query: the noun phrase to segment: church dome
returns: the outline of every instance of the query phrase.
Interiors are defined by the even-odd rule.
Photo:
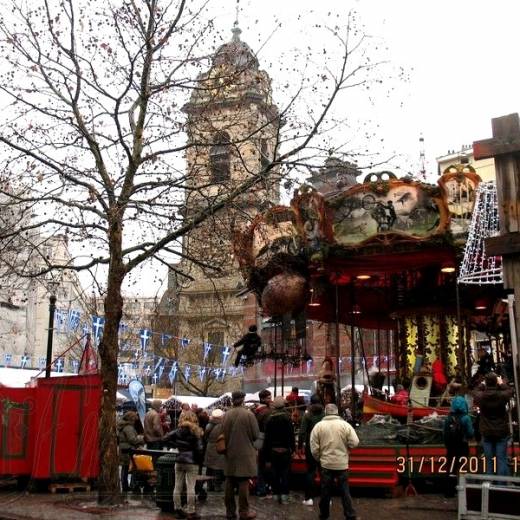
[[[231,41],[220,46],[216,52],[213,61],[213,65],[230,65],[236,68],[242,69],[247,68],[258,69],[259,65],[257,58],[250,47],[244,42],[240,40],[241,29],[236,25],[232,30],[233,36]]]

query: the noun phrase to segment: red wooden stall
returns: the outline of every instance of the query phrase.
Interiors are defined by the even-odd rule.
[[[0,432],[0,475],[27,476],[38,479],[95,478],[99,472],[98,443],[98,426],[101,392],[101,383],[99,375],[87,375],[83,376],[69,376],[37,379],[33,387],[24,389],[0,388],[0,411],[2,418],[2,426]]]

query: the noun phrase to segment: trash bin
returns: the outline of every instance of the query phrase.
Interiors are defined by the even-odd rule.
[[[173,512],[173,491],[175,483],[175,467],[176,453],[166,453],[165,455],[161,455],[155,462],[155,467],[157,474],[156,497],[156,505],[164,512]]]

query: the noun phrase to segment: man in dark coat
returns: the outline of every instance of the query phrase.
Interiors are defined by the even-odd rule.
[[[245,396],[243,392],[237,391],[232,393],[233,408],[226,412],[222,428],[226,445],[224,472],[226,477],[225,492],[225,502],[227,518],[231,520],[236,518],[236,506],[234,494],[235,487],[238,487],[239,503],[239,518],[243,520],[250,520],[256,517],[256,513],[249,510],[249,479],[257,475],[257,454],[254,444],[260,433],[257,421],[253,413],[243,406]]]
[[[260,436],[259,443],[263,444],[263,440],[265,436],[265,425],[273,410],[272,405],[272,395],[270,391],[264,388],[259,394],[260,405],[254,411],[258,424],[260,432]],[[260,448],[258,455],[258,474],[256,492],[257,496],[264,497],[268,495],[268,483],[270,483],[270,471],[266,470],[263,452]]]
[[[256,325],[251,325],[249,328],[248,333],[235,343],[233,345],[234,348],[242,347],[238,352],[234,363],[235,367],[238,367],[243,357],[246,357],[246,362],[251,360],[254,356],[261,345],[261,338],[257,333],[257,329]]]
[[[301,453],[304,451],[307,467],[304,505],[313,506],[314,488],[314,478],[318,465],[310,450],[310,436],[313,428],[324,416],[324,409],[318,396],[312,396],[309,408],[305,413],[302,419],[299,431],[298,440],[298,447]]]
[[[491,372],[485,376],[485,387],[479,387],[474,393],[475,404],[480,408],[480,419],[479,426],[486,462],[486,473],[508,476],[509,472],[507,457],[507,447],[510,434],[506,407],[513,395],[513,389],[503,384],[501,379],[495,373]]]
[[[291,419],[285,409],[285,399],[281,396],[275,398],[273,405],[274,409],[266,423],[264,444],[262,451],[266,464],[271,466],[272,472],[272,480],[273,492],[277,497],[280,504],[287,504],[289,501],[289,486],[288,482],[291,459],[291,457],[295,450],[295,441],[294,430]]]

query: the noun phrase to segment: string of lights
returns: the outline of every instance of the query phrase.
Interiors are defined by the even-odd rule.
[[[500,227],[498,210],[497,195],[495,183],[491,182],[480,183],[477,189],[475,204],[470,225],[462,263],[457,283],[482,285],[493,284],[499,284],[503,283],[502,270],[501,256],[487,256],[485,250],[485,239],[499,234]]]

